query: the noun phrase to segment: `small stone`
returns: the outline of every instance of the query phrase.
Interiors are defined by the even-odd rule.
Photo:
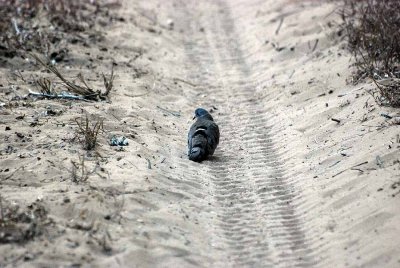
[[[168,19],[167,22],[168,27],[171,31],[174,27],[174,21],[172,19]]]
[[[29,261],[33,259],[34,258],[33,254],[29,253],[27,253],[26,255],[25,253],[24,260],[25,261]]]

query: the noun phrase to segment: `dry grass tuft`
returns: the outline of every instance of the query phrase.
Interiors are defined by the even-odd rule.
[[[104,94],[102,95],[107,96],[108,96],[113,87],[113,84],[115,77],[113,70],[113,68],[112,67],[110,77],[108,78],[103,74],[102,73],[104,84],[104,86],[106,90]]]
[[[83,156],[78,156],[78,161],[71,160],[72,169],[67,169],[71,174],[71,179],[73,183],[79,184],[87,182],[90,176],[94,174],[96,174],[101,178],[105,179],[98,171],[98,169],[101,169],[100,164],[98,161],[94,166],[89,162],[89,165],[87,165],[85,155],[81,155]],[[94,167],[90,168],[89,166],[93,166]]]
[[[76,119],[75,122],[77,123],[78,127],[77,133],[84,138],[83,143],[85,150],[93,150],[95,147],[97,143],[97,137],[101,129],[102,131],[103,129],[103,120],[101,119],[97,120],[94,124],[90,121],[87,115],[86,115],[85,119],[81,118],[80,119],[80,120]]]
[[[71,160],[72,167],[71,172],[72,181],[75,183],[79,183],[86,182],[88,179],[90,174],[89,173],[85,164],[85,157],[83,156],[81,157],[79,157],[79,162],[74,162],[76,161]]]
[[[52,94],[54,93],[54,89],[52,81],[46,78],[40,78],[36,80],[36,85],[40,90],[41,93],[46,94]]]
[[[345,31],[348,42],[348,48],[355,57],[355,65],[357,68],[356,81],[363,77],[369,77],[373,79],[377,85],[379,94],[374,97],[381,104],[400,107],[400,85],[399,81],[400,75],[400,30],[400,1],[396,0],[377,1],[375,0],[343,0],[344,4],[341,10],[341,14],[343,21],[342,27]],[[386,84],[386,79],[392,79],[390,85]]]
[[[400,79],[398,78],[389,78],[387,79],[374,79],[374,81],[378,89],[380,96],[376,96],[375,99],[381,104],[387,104],[394,107],[400,107]]]

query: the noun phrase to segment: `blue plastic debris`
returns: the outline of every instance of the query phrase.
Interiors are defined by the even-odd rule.
[[[123,136],[119,137],[113,136],[110,141],[110,145],[113,146],[126,146],[130,143],[128,143],[128,139],[127,138]]]

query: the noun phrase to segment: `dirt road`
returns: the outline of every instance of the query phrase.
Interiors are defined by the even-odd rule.
[[[296,196],[293,178],[288,177],[279,153],[275,147],[273,133],[270,119],[272,115],[263,101],[256,99],[256,90],[265,82],[258,76],[268,68],[261,60],[256,65],[248,55],[247,41],[241,32],[243,25],[235,21],[230,6],[223,1],[206,1],[199,3],[182,3],[175,20],[178,28],[184,29],[184,41],[187,60],[188,78],[196,84],[206,84],[203,93],[211,97],[208,104],[224,111],[217,117],[222,130],[223,136],[219,151],[213,160],[205,164],[210,168],[196,175],[204,180],[208,186],[208,191],[212,193],[212,211],[215,216],[211,245],[218,254],[215,259],[215,266],[266,266],[277,267],[281,265],[286,267],[305,266],[310,265],[312,261],[297,207],[291,203]]]
[[[63,159],[75,158],[83,150],[76,144],[70,143],[59,149],[54,147],[51,170],[48,164],[37,168],[30,162],[22,162],[35,183],[30,183],[25,174],[17,172],[21,161],[7,160],[16,170],[12,181],[2,185],[3,195],[8,199],[28,204],[40,198],[55,223],[44,235],[24,245],[8,245],[0,247],[4,266],[46,265],[119,267],[396,267],[399,263],[400,243],[396,238],[400,232],[397,187],[399,169],[397,160],[396,127],[376,128],[385,121],[379,114],[383,108],[377,106],[365,91],[372,83],[354,86],[345,82],[350,75],[348,67],[350,58],[332,27],[338,20],[334,5],[315,1],[233,1],[223,0],[193,1],[130,1],[126,0],[119,12],[123,19],[108,29],[101,56],[115,63],[116,84],[111,103],[91,104],[74,104],[58,120],[70,120],[83,111],[105,118],[104,127],[108,132],[101,138],[98,153],[102,160],[88,156],[87,165],[100,166],[104,175],[91,174],[86,183],[77,184],[67,179],[70,175]],[[211,111],[221,130],[221,142],[214,156],[201,164],[189,161],[186,155],[186,136],[195,107],[203,107]],[[120,150],[107,146],[108,135],[127,135],[130,145]],[[28,180],[29,193],[21,193],[19,184]],[[98,48],[92,48],[87,55],[96,55]],[[66,135],[72,131],[72,127],[59,135]],[[44,126],[41,136],[47,133]],[[393,113],[388,107],[384,112]]]

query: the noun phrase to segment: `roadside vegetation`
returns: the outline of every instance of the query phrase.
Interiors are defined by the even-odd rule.
[[[65,44],[69,42],[72,43],[85,42],[84,37],[79,35],[85,33],[90,35],[90,30],[94,28],[96,20],[100,20],[98,14],[107,12],[106,8],[97,1],[84,0],[0,0],[0,48],[2,56],[11,57],[17,56],[18,52],[33,51],[37,52],[46,56],[57,62],[62,60],[67,52]]]
[[[396,107],[400,107],[400,21],[400,1],[396,0],[377,1],[375,0],[343,0],[343,5],[340,12],[343,20],[342,26],[348,42],[348,48],[354,57],[354,64],[357,70],[354,78],[355,84],[365,78],[371,78],[376,85],[377,90],[371,93],[379,104]]]
[[[84,109],[91,106],[89,102],[109,101],[109,95],[113,90],[114,74],[111,62],[104,63],[100,57],[93,65],[87,50],[98,47],[100,41],[104,40],[103,28],[118,19],[110,9],[119,5],[119,1],[87,0],[0,0],[0,68],[2,72],[0,87],[3,91],[0,97],[0,110],[3,124],[7,124],[1,137],[3,143],[0,149],[0,154],[9,156],[16,152],[24,151],[25,142],[31,143],[29,151],[33,147],[35,134],[43,133],[48,134],[48,148],[51,147],[51,137],[63,144],[59,149],[65,148],[67,142],[78,140],[83,146],[85,153],[95,149],[98,142],[98,134],[103,131],[103,119],[94,120],[95,116]],[[0,198],[0,245],[12,243],[23,244],[35,239],[48,231],[54,224],[52,218],[48,217],[49,205],[39,199],[32,203],[17,202],[13,197],[2,194]],[[71,172],[73,182],[84,184],[92,173],[97,172],[100,160],[80,153],[74,148],[69,156],[79,156],[77,161],[71,160],[72,167]],[[23,163],[13,171],[13,166],[4,160],[4,165],[0,171],[6,174],[0,177],[1,184],[12,183],[15,176],[27,166]],[[71,110],[74,105],[81,107],[86,116],[70,122],[66,120],[62,122],[58,118],[64,111]],[[19,130],[14,134],[20,139],[25,139],[20,147],[12,138],[11,130]],[[50,130],[53,123],[61,127],[55,132],[47,131],[45,127],[41,129],[46,123]],[[108,49],[103,44],[98,50],[100,55],[107,54]],[[66,129],[70,126],[76,137],[70,140]],[[102,70],[108,68],[106,75],[94,68],[95,64],[101,65]],[[97,160],[93,172],[90,168],[93,159]],[[37,161],[47,158],[44,154],[36,157]],[[54,159],[47,159],[55,169]],[[70,203],[69,199],[65,196],[64,203]],[[33,157],[33,153],[29,152],[26,157]],[[30,134],[22,134],[23,130]],[[85,73],[85,78],[81,71]]]
[[[7,62],[14,68],[21,68],[21,66],[13,66],[17,61],[13,59],[17,57],[34,59],[38,64],[54,74],[59,81],[43,77],[26,82],[36,85],[40,92],[34,92],[30,91],[27,97],[53,99],[57,98],[90,101],[106,100],[113,86],[114,74],[110,65],[110,76],[101,75],[104,81],[104,90],[94,89],[89,85],[80,73],[77,78],[80,83],[73,82],[67,75],[62,73],[61,69],[56,67],[57,63],[69,63],[69,47],[77,44],[88,47],[104,39],[102,33],[96,29],[96,25],[107,25],[109,21],[115,19],[109,15],[109,6],[118,5],[118,2],[107,3],[100,1],[82,0],[0,0],[0,56],[11,59]],[[63,88],[57,91],[56,84],[61,84]],[[64,93],[65,88],[68,93]]]

